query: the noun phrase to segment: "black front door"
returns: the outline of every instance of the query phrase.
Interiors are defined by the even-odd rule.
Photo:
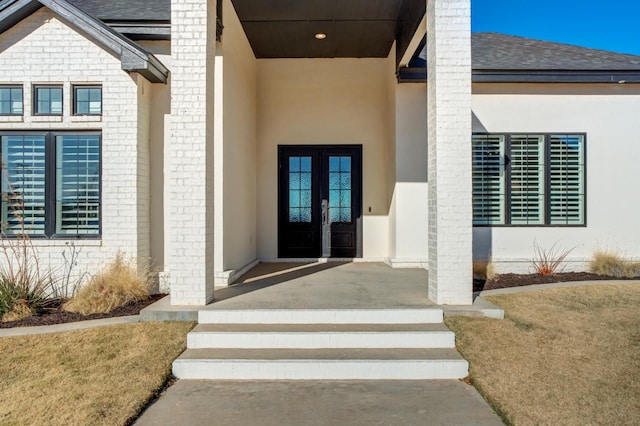
[[[280,146],[278,159],[279,163],[279,258],[355,257],[361,257],[361,243],[362,187],[361,146]]]

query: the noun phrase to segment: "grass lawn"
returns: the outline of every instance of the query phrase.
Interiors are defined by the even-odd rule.
[[[124,425],[140,411],[170,375],[171,362],[184,350],[187,332],[193,327],[192,323],[167,322],[163,323],[139,323],[52,334],[18,337],[0,337],[0,425]]]
[[[456,332],[459,351],[470,361],[470,376],[474,384],[508,424],[523,425],[583,425],[587,424],[618,425],[637,425],[640,421],[640,285],[603,285],[553,289],[518,294],[488,296],[488,300],[505,309],[505,320],[495,320],[484,318],[456,317],[447,318],[446,324]]]

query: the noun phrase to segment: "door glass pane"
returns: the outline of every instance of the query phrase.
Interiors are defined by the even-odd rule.
[[[289,213],[289,222],[298,223],[311,223],[311,203],[312,199],[311,186],[311,156],[291,156],[289,159],[289,201],[288,205]]]
[[[300,157],[290,157],[289,162],[289,168],[290,172],[299,172],[300,170]]]
[[[301,157],[300,160],[300,171],[305,172],[311,172],[311,157]]]
[[[338,157],[330,157],[329,162],[329,170],[330,172],[339,171],[340,169],[340,158]]]
[[[351,195],[352,188],[351,181],[351,156],[329,156],[329,218],[331,222],[352,222]]]

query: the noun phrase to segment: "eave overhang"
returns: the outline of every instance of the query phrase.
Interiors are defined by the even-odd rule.
[[[472,70],[472,83],[580,83],[584,84],[592,83],[596,84],[609,83],[640,83],[640,70]],[[397,76],[400,83],[427,83],[427,68],[417,68],[403,67],[398,70]]]
[[[0,34],[7,30],[42,7],[46,7],[66,22],[81,31],[104,48],[119,57],[124,71],[139,73],[152,83],[166,83],[170,71],[153,55],[100,21],[96,19],[64,0],[16,0],[5,2],[0,10]]]

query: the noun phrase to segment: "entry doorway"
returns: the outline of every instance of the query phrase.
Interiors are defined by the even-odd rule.
[[[279,174],[278,253],[279,258],[313,258],[328,257],[349,258],[362,257],[362,147],[353,145],[339,145],[335,146],[279,146],[278,165]]]

